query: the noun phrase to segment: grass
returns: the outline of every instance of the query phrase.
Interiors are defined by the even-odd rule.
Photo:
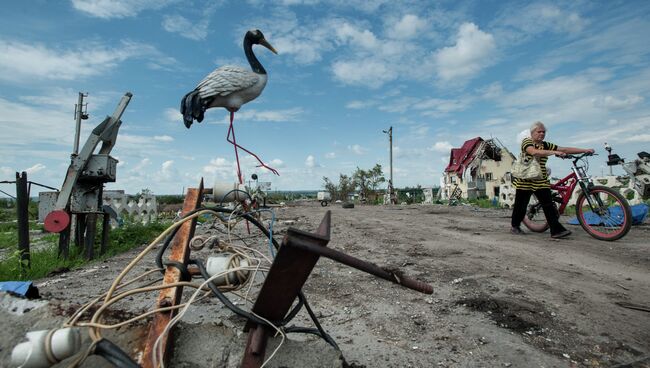
[[[91,264],[149,243],[153,240],[171,224],[170,222],[155,222],[146,225],[135,223],[126,224],[122,227],[111,230],[106,253],[90,261],[86,260],[83,256],[83,248],[74,246],[74,241],[70,246],[70,254],[67,260],[58,257],[58,234],[49,234],[39,240],[50,244],[41,250],[31,252],[31,267],[22,269],[20,261],[20,255],[18,250],[14,251],[8,258],[0,262],[0,281],[34,280],[45,277],[53,271],[61,269],[73,269],[86,264]],[[101,231],[98,231],[96,239],[96,248],[99,244]]]
[[[498,201],[496,202],[489,198],[485,197],[484,197],[482,198],[481,198],[469,200],[469,204],[470,203],[480,208],[500,208]]]

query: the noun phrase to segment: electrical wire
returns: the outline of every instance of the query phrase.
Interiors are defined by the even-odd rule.
[[[242,298],[250,303],[248,296],[254,281],[256,273],[268,271],[268,267],[262,267],[262,260],[270,265],[275,256],[275,252],[280,246],[273,237],[273,225],[275,221],[275,211],[268,209],[258,209],[254,211],[242,212],[238,206],[233,209],[222,207],[202,207],[188,212],[165,230],[155,239],[124,268],[112,283],[108,291],[85,305],[72,315],[66,325],[82,327],[88,327],[93,342],[77,364],[85,359],[102,339],[100,330],[120,327],[159,312],[181,310],[167,325],[163,333],[166,334],[183,316],[193,303],[212,294],[234,313],[254,323],[274,329],[283,336],[282,342],[264,363],[265,366],[280,348],[287,333],[310,333],[319,336],[336,349],[341,351],[332,338],[323,329],[309,305],[302,291],[298,293],[298,302],[281,321],[270,321],[252,312],[245,311],[234,304],[224,295],[224,291],[234,291],[248,285],[248,289]],[[200,260],[189,260],[189,264],[196,265],[205,281],[201,285],[187,281],[183,281],[171,284],[140,287],[125,291],[121,289],[155,272],[164,271],[165,266],[178,266],[177,264],[162,261],[163,254],[182,225],[204,214],[212,214],[226,226],[229,240],[235,235],[245,246],[235,246],[230,242],[217,244],[220,252],[230,251],[248,261],[249,265],[245,267],[234,265],[225,271],[211,276],[207,274],[205,267]],[[130,295],[173,287],[182,287],[185,286],[197,288],[187,302],[174,306],[155,309],[116,324],[110,325],[101,323],[101,315],[110,306]],[[253,223],[269,240],[268,245],[271,259],[258,250],[248,246],[242,237],[232,232],[232,221],[238,222],[243,219]],[[157,268],[124,283],[120,283],[137,263],[163,239],[163,245],[159,248],[155,258]],[[282,328],[297,315],[304,305],[316,328],[294,327]],[[103,297],[103,302],[93,315],[90,322],[79,322],[80,317],[93,306],[100,302]],[[268,229],[253,215],[270,211],[271,219]],[[226,285],[217,286],[213,281],[217,278],[225,275]],[[162,333],[154,346],[154,360],[161,356],[156,354],[156,347],[161,353],[160,342]],[[230,273],[238,274],[237,282],[233,285],[228,281]],[[257,255],[262,258],[252,258],[246,252]],[[223,214],[228,214],[227,220]],[[198,297],[203,290],[203,296]]]

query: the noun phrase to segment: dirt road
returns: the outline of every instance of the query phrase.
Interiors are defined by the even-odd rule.
[[[295,227],[308,231],[314,231],[327,210],[333,211],[330,247],[384,267],[396,268],[433,286],[433,295],[421,294],[323,258],[317,264],[303,290],[325,329],[335,338],[347,362],[354,367],[630,367],[650,367],[650,224],[635,226],[625,238],[614,243],[594,240],[578,226],[566,225],[574,232],[568,239],[552,240],[548,234],[510,235],[509,230],[509,211],[460,206],[428,205],[392,206],[358,206],[348,210],[334,204],[324,208],[317,202],[300,202],[276,210],[278,237],[287,230],[287,220]],[[60,303],[89,300],[102,287],[107,287],[114,276],[131,258],[125,255],[100,265],[35,282],[45,298]],[[213,301],[201,303],[180,327],[215,324],[239,330],[242,323],[226,311],[216,308]],[[12,347],[30,325],[29,318],[41,318],[35,311],[18,317],[0,313],[0,322],[14,325],[0,340],[1,365],[5,366]],[[155,301],[153,297],[129,301],[123,308],[131,310],[145,309]],[[177,366],[227,367],[223,360],[208,359],[204,362]],[[294,341],[281,349],[286,355],[301,344]],[[201,354],[210,352],[209,343],[203,340],[203,348],[193,345]],[[302,312],[296,319],[296,324],[309,325],[308,320]],[[134,344],[139,332],[131,331],[127,340]],[[305,367],[332,366],[323,363],[305,363]]]

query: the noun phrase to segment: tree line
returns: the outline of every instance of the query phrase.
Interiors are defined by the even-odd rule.
[[[347,200],[349,196],[358,190],[359,194],[362,199],[367,199],[377,192],[380,185],[386,182],[382,169],[381,164],[376,164],[373,168],[366,170],[358,168],[350,175],[340,174],[338,183],[334,183],[330,178],[323,177],[324,182],[323,186],[326,191],[330,192],[333,200]]]

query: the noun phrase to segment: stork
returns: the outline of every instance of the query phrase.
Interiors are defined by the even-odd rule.
[[[242,105],[258,97],[265,87],[268,77],[266,71],[253,52],[252,46],[257,44],[265,47],[277,55],[277,51],[267,42],[261,30],[249,30],[244,37],[243,46],[246,57],[252,70],[230,65],[223,66],[216,69],[203,79],[194,90],[186,94],[181,101],[180,111],[183,116],[185,126],[189,129],[194,120],[201,122],[204,117],[205,110],[215,107],[225,107],[230,113],[230,123],[226,140],[234,146],[237,163],[238,178],[241,184],[243,180],[241,173],[237,148],[240,148],[255,157],[263,167],[268,169],[275,174],[280,175],[276,170],[266,165],[253,153],[237,144],[233,127],[234,113],[239,110]]]

